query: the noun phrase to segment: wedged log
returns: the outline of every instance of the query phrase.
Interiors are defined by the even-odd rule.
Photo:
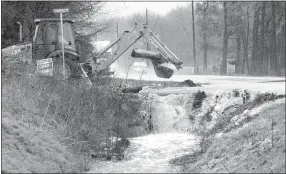
[[[180,85],[185,86],[191,87],[202,86],[199,84],[197,84],[192,81],[193,80],[188,79],[186,80],[185,80],[182,82],[180,82]]]
[[[159,62],[162,63],[167,62],[167,58],[166,60],[159,52],[149,51],[141,49],[133,49],[131,55],[132,57],[139,58],[143,58],[150,59],[159,63]]]
[[[180,69],[183,62],[182,62],[171,57],[167,57],[163,55],[159,52],[149,51],[137,48],[132,50],[131,56],[135,58],[143,58],[153,60],[151,61],[157,64],[167,63],[171,63],[175,65],[177,69]]]
[[[166,66],[163,65],[165,64],[157,64],[157,63],[152,61],[155,72],[158,77],[163,78],[170,78],[174,73],[174,69],[170,68]]]
[[[104,153],[98,153],[96,154],[91,154],[91,157],[94,158],[105,158],[108,156]]]
[[[123,89],[122,90],[123,93],[137,93],[142,90],[142,86],[139,86],[135,87],[127,87]]]

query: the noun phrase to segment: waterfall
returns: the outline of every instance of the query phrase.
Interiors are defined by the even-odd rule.
[[[151,97],[152,99],[151,111],[153,128],[153,133],[183,133],[187,132],[187,130],[191,125],[191,123],[186,110],[187,106],[192,104],[192,98],[189,97],[189,95],[174,95],[162,96],[158,96],[155,94]]]

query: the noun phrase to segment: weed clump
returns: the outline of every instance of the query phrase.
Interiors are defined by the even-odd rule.
[[[270,101],[272,101],[278,99],[285,98],[285,94],[283,95],[278,95],[274,93],[270,93],[266,92],[268,93],[262,93],[257,95],[251,103],[250,106],[250,108],[253,108],[260,105],[265,102]]]

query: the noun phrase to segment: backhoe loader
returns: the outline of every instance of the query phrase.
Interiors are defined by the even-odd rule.
[[[63,19],[63,38],[61,38],[61,26],[60,19],[56,18],[43,18],[39,19],[35,19],[34,23],[36,24],[35,31],[32,43],[26,42],[27,43],[22,43],[5,48],[1,50],[2,54],[2,59],[6,60],[11,63],[11,60],[16,61],[26,62],[34,67],[34,72],[40,75],[49,76],[54,76],[59,79],[64,79],[70,77],[74,77],[79,76],[80,69],[78,65],[80,62],[80,57],[78,49],[75,44],[74,34],[72,28],[72,24],[74,21],[70,19]],[[64,48],[65,65],[63,69],[62,48],[62,44]]]
[[[113,63],[124,53],[140,39],[144,39],[150,43],[155,51],[149,51],[136,48],[132,50],[131,56],[135,58],[148,59],[152,62],[156,75],[162,78],[170,78],[173,74],[175,69],[180,69],[182,63],[153,32],[149,29],[147,25],[135,23],[134,27],[129,31],[124,31],[115,41],[111,43],[102,50],[94,57],[82,62],[80,60],[80,55],[77,45],[76,47],[72,26],[73,20],[69,19],[63,19],[63,38],[61,38],[61,21],[57,18],[43,18],[35,20],[36,28],[32,44],[29,43],[17,45],[11,49],[2,49],[2,55],[7,57],[18,54],[24,51],[28,52],[32,50],[32,57],[27,59],[29,64],[33,64],[36,68],[35,72],[41,75],[54,76],[59,79],[74,78],[80,77],[80,76],[88,78],[88,75],[97,75],[106,74],[111,64]],[[115,51],[111,54],[106,54],[107,50],[108,50],[117,44]],[[109,55],[105,61],[98,61],[101,57]],[[64,50],[64,62],[63,64],[62,51]],[[30,49],[22,48],[25,46],[29,47]],[[63,44],[64,49],[61,49]]]

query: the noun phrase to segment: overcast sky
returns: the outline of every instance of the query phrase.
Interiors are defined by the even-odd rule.
[[[165,15],[166,13],[179,6],[184,6],[190,3],[191,2],[107,2],[105,8],[104,6],[104,11],[110,13],[110,15],[115,16],[127,16],[131,15],[135,13],[145,13],[146,7],[151,13],[151,11],[161,15]]]

